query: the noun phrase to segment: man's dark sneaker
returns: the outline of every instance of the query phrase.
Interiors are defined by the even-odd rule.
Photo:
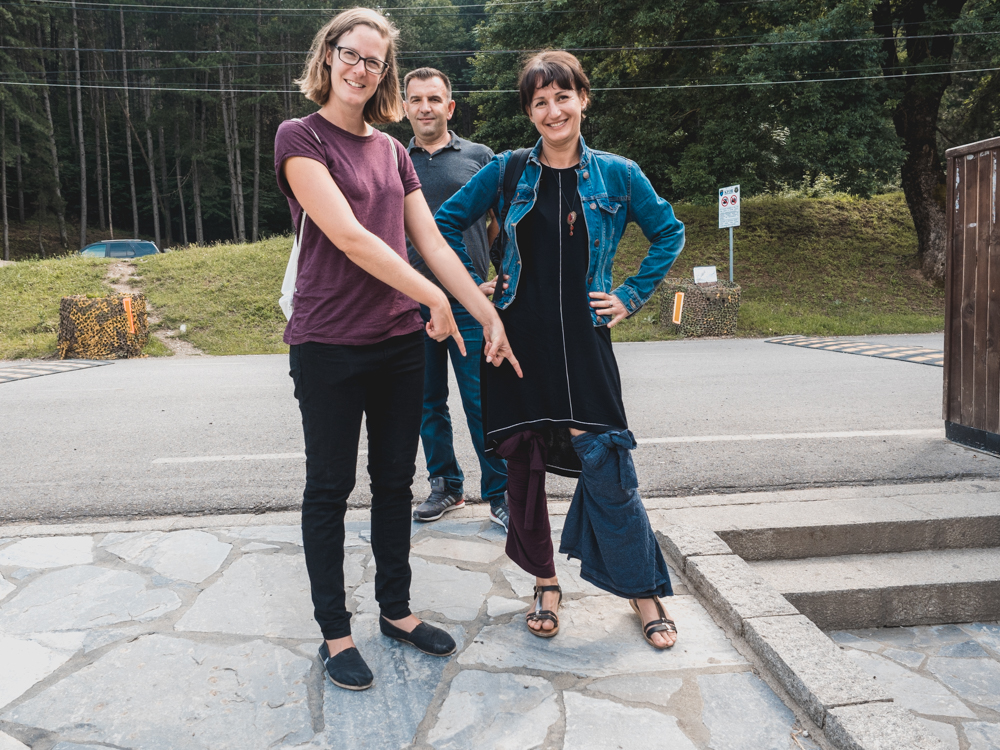
[[[491,507],[490,516],[489,515],[491,521],[503,527],[505,532],[507,532],[509,527],[509,510],[506,502],[501,503]]]
[[[424,522],[437,520],[443,516],[445,512],[464,507],[465,502],[463,493],[453,492],[447,488],[443,477],[432,477],[430,481],[431,485],[431,492],[428,498],[413,511],[413,520]]]

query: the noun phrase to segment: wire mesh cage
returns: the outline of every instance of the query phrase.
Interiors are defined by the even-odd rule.
[[[736,283],[725,281],[704,285],[696,284],[692,279],[668,280],[661,285],[661,305],[660,320],[663,325],[685,337],[722,337],[735,335],[742,288]]]
[[[58,349],[60,358],[113,359],[140,357],[148,339],[148,323],[145,297],[141,294],[114,294],[102,297],[92,297],[81,295],[62,297],[60,304],[60,316],[58,332]]]

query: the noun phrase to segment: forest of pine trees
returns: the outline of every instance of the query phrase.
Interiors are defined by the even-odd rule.
[[[315,110],[294,86],[314,34],[331,15],[329,8],[297,1],[295,9],[252,7],[227,8],[185,0],[185,6],[69,2],[21,2],[0,4],[0,67],[0,160],[6,167],[0,180],[4,233],[3,258],[10,259],[8,225],[39,223],[39,239],[31,254],[44,256],[78,249],[88,242],[88,227],[120,237],[151,236],[160,248],[223,240],[254,241],[264,235],[288,232],[288,205],[276,187],[273,170],[273,137],[279,122]],[[435,0],[433,31],[449,49],[467,48],[476,19]],[[461,80],[465,58],[430,60]],[[42,240],[41,226],[56,223],[60,240],[56,246]],[[421,34],[408,33],[405,8],[393,18],[410,39]]]
[[[579,54],[595,86],[583,133],[590,145],[634,158],[668,200],[711,201],[717,186],[740,183],[748,196],[822,184],[859,197],[902,188],[915,222],[924,274],[939,279],[943,273],[944,149],[1000,134],[1000,0],[494,0],[484,5],[460,4],[462,0],[361,0],[385,12],[401,30],[400,73],[429,64],[451,75],[459,105],[451,127],[498,150],[533,144],[535,137],[512,92],[521,58],[535,49],[566,48]],[[17,257],[67,253],[81,248],[91,235],[153,238],[160,247],[247,240],[289,231],[288,209],[273,177],[273,136],[281,121],[315,110],[295,87],[314,33],[338,10],[311,0],[173,0],[98,2],[94,0],[0,0],[0,202],[3,206],[3,258],[11,258],[10,231],[18,230]],[[385,128],[405,143],[412,133],[406,121]],[[35,226],[38,241],[24,242]]]

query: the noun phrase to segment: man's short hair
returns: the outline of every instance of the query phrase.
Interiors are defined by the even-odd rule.
[[[433,78],[438,78],[442,80],[446,88],[447,94],[449,99],[451,98],[452,90],[451,82],[448,76],[441,71],[430,67],[423,67],[410,71],[405,77],[403,83],[403,94],[406,98],[408,84],[412,79],[425,80],[429,80]]]

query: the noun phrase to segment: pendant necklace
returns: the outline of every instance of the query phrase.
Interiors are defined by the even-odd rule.
[[[573,195],[573,202],[571,203],[567,200],[566,195],[562,190],[562,172],[556,172],[556,177],[559,183],[559,196],[566,205],[570,212],[566,214],[566,223],[569,224],[569,236],[573,237],[573,226],[576,222],[576,212],[572,209],[576,204],[576,200],[579,196],[575,193]]]
[[[578,196],[578,192],[574,194],[572,203],[566,198],[561,185],[561,172],[556,171],[557,177],[557,184],[562,203],[563,201],[569,210],[565,220],[569,226],[569,236],[573,237],[574,225],[578,215],[574,209]],[[541,155],[543,161],[550,169],[554,169],[549,165],[544,153]],[[561,213],[561,204],[559,213]]]
[[[573,209],[576,203],[576,199],[578,198],[578,193],[574,193],[574,197],[572,203],[568,200],[566,198],[561,186],[561,173],[558,173],[558,187],[561,198],[568,208],[568,212],[566,220],[570,230],[569,233],[571,238],[573,236],[574,224],[577,218],[577,213]]]

